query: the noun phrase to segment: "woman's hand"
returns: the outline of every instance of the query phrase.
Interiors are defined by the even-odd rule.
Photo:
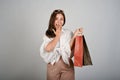
[[[56,32],[53,28],[53,31],[57,37],[60,37],[61,33],[62,27],[59,26],[56,30]]]
[[[83,28],[78,28],[80,29],[76,29],[76,31],[74,33],[73,37],[75,38],[77,36],[81,36],[83,33]]]
[[[81,36],[83,33],[83,28],[78,28],[80,29],[76,29],[76,31],[75,31],[73,36],[71,40],[70,41],[70,45],[72,51],[73,48],[76,35],[77,36]]]
[[[55,33],[56,37],[50,42],[48,44],[45,49],[45,50],[49,52],[53,50],[54,50],[55,47],[60,38],[61,33],[61,29],[63,28],[60,27],[56,29],[56,32],[53,28],[53,32]]]

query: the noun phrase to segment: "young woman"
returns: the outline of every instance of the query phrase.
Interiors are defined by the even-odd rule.
[[[82,29],[81,28],[76,30],[73,34],[72,31],[65,29],[63,27],[65,23],[65,21],[66,21],[64,12],[62,10],[58,9],[59,10],[54,10],[50,17],[48,29],[47,29],[45,34],[43,38],[43,42],[40,48],[40,54],[41,56],[47,64],[47,80],[75,80],[74,69],[74,67],[72,59],[71,59],[73,55],[72,50],[73,52],[72,48],[74,44],[74,41],[75,37],[81,33],[82,33]]]

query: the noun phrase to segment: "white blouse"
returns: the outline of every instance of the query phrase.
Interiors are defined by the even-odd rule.
[[[55,47],[53,51],[47,52],[45,49],[45,48],[49,42],[53,40],[53,38],[49,38],[45,35],[44,34],[43,41],[43,42],[40,48],[40,54],[42,58],[43,58],[46,63],[51,63],[52,65],[60,59],[60,55],[61,56],[64,62],[69,65],[69,62],[68,57],[69,59],[71,55],[71,51],[70,44],[69,44],[71,39],[73,35],[73,32],[66,29],[62,29],[62,33],[61,34],[60,39]]]

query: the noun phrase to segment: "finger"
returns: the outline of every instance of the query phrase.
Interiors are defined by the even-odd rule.
[[[83,27],[81,27],[80,30],[83,31]]]
[[[79,31],[82,32],[83,32],[83,28],[79,28]]]
[[[61,30],[63,28],[60,26],[58,26],[58,30]]]
[[[60,26],[60,31],[62,28],[62,26]]]
[[[83,29],[79,28],[79,32],[80,31]]]
[[[78,36],[82,36],[82,34],[80,33],[78,34],[76,35]]]

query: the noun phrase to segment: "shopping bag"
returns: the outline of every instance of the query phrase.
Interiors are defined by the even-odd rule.
[[[91,58],[87,44],[85,38],[83,34],[82,38],[83,36],[83,66],[92,65],[93,65],[92,62]]]
[[[92,65],[92,61],[90,55],[86,42],[84,35],[80,36],[77,36],[75,39],[74,53],[74,66],[82,67],[83,66]]]
[[[74,55],[74,66],[77,66],[82,67],[83,65],[83,37],[82,36],[78,36],[75,38],[75,42]]]

